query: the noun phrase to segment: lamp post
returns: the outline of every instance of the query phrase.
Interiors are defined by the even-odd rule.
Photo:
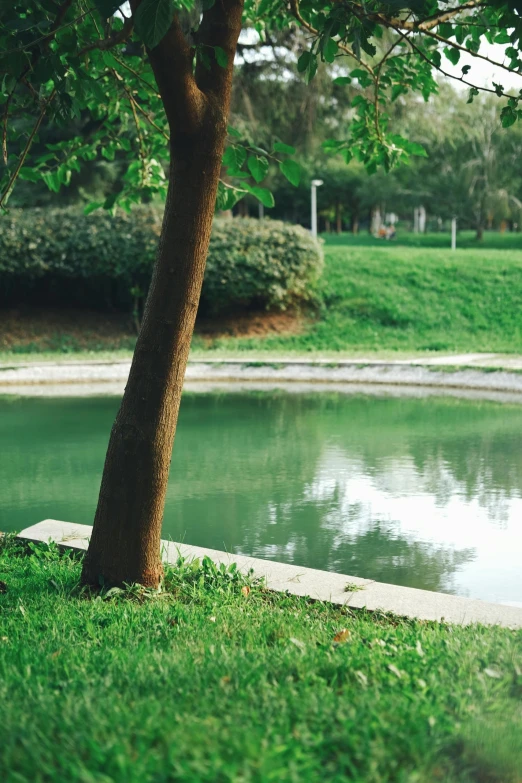
[[[317,187],[323,186],[323,181],[318,179],[314,179],[311,183],[311,232],[313,237],[316,238],[317,236]]]
[[[456,243],[457,225],[457,221],[456,217],[453,217],[451,223],[451,249],[454,250],[456,249]]]

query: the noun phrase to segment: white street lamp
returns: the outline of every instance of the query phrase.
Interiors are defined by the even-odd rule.
[[[453,217],[451,223],[451,249],[454,250],[456,249],[457,225],[457,221],[456,217]]]
[[[317,187],[323,186],[323,181],[318,179],[314,179],[311,183],[311,232],[313,237],[316,238],[317,236]]]

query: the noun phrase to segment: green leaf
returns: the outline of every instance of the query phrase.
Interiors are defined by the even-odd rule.
[[[119,0],[93,0],[93,4],[99,12],[103,19],[107,19],[113,16],[113,15],[119,8],[123,3]]]
[[[106,197],[105,201],[103,203],[103,208],[106,210],[110,210],[115,206],[118,195],[119,194],[110,194],[110,195]]]
[[[60,188],[60,182],[58,174],[55,170],[54,172],[45,172],[42,176],[42,178],[49,189],[53,192],[59,192]]]
[[[453,33],[453,26],[449,22],[445,23],[439,23],[437,33],[443,38],[448,39]]]
[[[463,75],[468,75],[466,74],[470,71],[471,67],[470,65],[464,65],[461,70]]]
[[[310,52],[306,51],[301,54],[298,60],[297,65],[298,72],[304,72],[308,67],[310,59]]]
[[[228,126],[228,134],[232,137],[239,138],[243,137],[242,136],[241,132],[231,126]]]
[[[139,36],[148,48],[152,49],[156,47],[168,30],[172,22],[175,9],[174,0],[142,0],[135,13],[135,26]]]
[[[432,52],[431,56],[431,60],[435,67],[438,68],[441,66],[441,56],[440,51],[436,50]]]
[[[339,85],[346,85],[351,84],[352,80],[351,77],[347,76],[342,76],[335,78],[333,81],[334,84]]]
[[[84,214],[87,215],[100,208],[103,207],[103,202],[92,202],[85,206],[84,210]]]
[[[247,153],[243,146],[229,146],[225,151],[223,158],[223,165],[224,165],[232,169],[240,170],[247,158]]]
[[[388,136],[388,140],[393,144],[408,153],[414,155],[424,157],[428,157],[426,150],[422,145],[408,140],[397,134],[392,134]]]
[[[261,1],[257,9],[257,15],[260,17],[268,11],[270,11],[275,4],[276,0],[261,0]]]
[[[215,57],[217,62],[222,68],[226,68],[228,65],[228,57],[226,51],[222,47],[216,46],[214,49]]]
[[[296,153],[296,149],[292,146],[281,142],[275,142],[273,145],[273,152],[279,152],[287,154],[292,155]]]
[[[239,189],[229,187],[224,183],[220,181],[218,185],[218,189],[215,208],[218,210],[222,210],[226,211],[230,209],[240,200],[246,195],[246,190],[237,190]]]
[[[421,144],[414,142],[409,142],[405,150],[409,153],[421,157],[428,157],[428,154],[425,148]]]
[[[324,58],[328,63],[333,63],[337,54],[338,50],[338,45],[336,41],[329,37],[325,42],[322,49]]]
[[[332,154],[336,153],[345,146],[346,142],[333,139],[328,139],[323,141],[321,145],[322,149],[326,152]]]
[[[275,201],[272,192],[266,188],[259,187],[255,186],[249,186],[245,185],[245,188],[261,202],[265,207],[270,208],[275,206]]]
[[[304,73],[305,81],[308,84],[314,77],[317,71],[318,63],[317,56],[311,52],[304,52],[300,57],[297,64],[298,70],[299,72]]]
[[[280,169],[282,173],[290,183],[296,187],[299,185],[302,173],[301,166],[293,160],[288,159],[280,163]]]
[[[269,165],[267,158],[263,157],[253,156],[249,156],[247,165],[250,172],[257,183],[261,182],[265,177],[268,171]]]
[[[453,65],[457,65],[460,59],[460,51],[453,47],[444,47],[444,53],[447,58]]]
[[[38,171],[31,167],[25,166],[20,169],[19,175],[20,179],[29,181],[33,182],[37,182],[41,180],[41,175]]]
[[[502,109],[500,116],[502,127],[507,128],[511,126],[516,122],[517,118],[517,114],[511,106],[507,106]]]

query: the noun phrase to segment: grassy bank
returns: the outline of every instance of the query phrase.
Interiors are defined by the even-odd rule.
[[[246,352],[345,354],[354,356],[376,351],[381,355],[444,351],[522,353],[522,319],[520,306],[522,287],[522,234],[486,235],[483,243],[477,243],[472,234],[463,234],[460,244],[466,248],[452,252],[446,247],[448,236],[399,234],[396,240],[389,242],[368,236],[332,235],[325,238],[325,269],[321,287],[321,304],[315,314],[300,317],[286,329],[245,329],[248,336],[227,336],[236,333],[231,322],[224,323],[215,336],[200,328],[193,339],[193,351],[228,355]],[[92,324],[80,338],[61,331],[51,334],[46,342],[20,339],[0,358],[37,359],[43,350],[50,358],[92,351],[101,355],[111,349],[129,357],[135,337],[119,329],[112,340],[108,321],[98,337]]]
[[[0,745],[0,778],[7,783],[44,782],[141,783],[145,781],[338,781],[444,783],[514,783],[520,781],[522,722],[520,699],[522,692],[521,632],[475,626],[466,628],[400,620],[363,612],[350,612],[296,598],[269,593],[231,571],[222,573],[209,563],[180,566],[166,573],[166,593],[151,598],[134,591],[91,598],[78,592],[79,561],[44,546],[25,547],[4,541],[0,554],[0,701],[2,705],[2,741]]]
[[[276,350],[323,351],[328,350],[471,351],[522,352],[522,317],[520,311],[520,300],[522,289],[522,252],[513,250],[475,249],[454,251],[406,247],[371,238],[372,245],[354,244],[351,238],[334,238],[325,247],[325,270],[322,293],[323,303],[317,318],[308,324],[300,334],[285,336],[269,336],[263,339],[215,340],[211,346],[221,349],[233,348]]]

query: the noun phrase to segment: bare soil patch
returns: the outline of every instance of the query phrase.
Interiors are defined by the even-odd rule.
[[[212,319],[206,318],[198,319],[196,326],[196,332],[201,337],[214,339],[220,337],[262,337],[275,334],[297,334],[302,331],[304,322],[303,316],[294,311],[274,312],[259,311],[223,316]]]
[[[124,313],[108,313],[86,310],[51,310],[44,308],[0,309],[0,350],[28,353],[49,350],[63,351],[132,349],[136,336],[135,328],[131,317]],[[212,341],[221,337],[261,337],[273,334],[297,334],[302,330],[304,318],[294,312],[249,312],[233,315],[198,319],[195,332],[205,340]]]

